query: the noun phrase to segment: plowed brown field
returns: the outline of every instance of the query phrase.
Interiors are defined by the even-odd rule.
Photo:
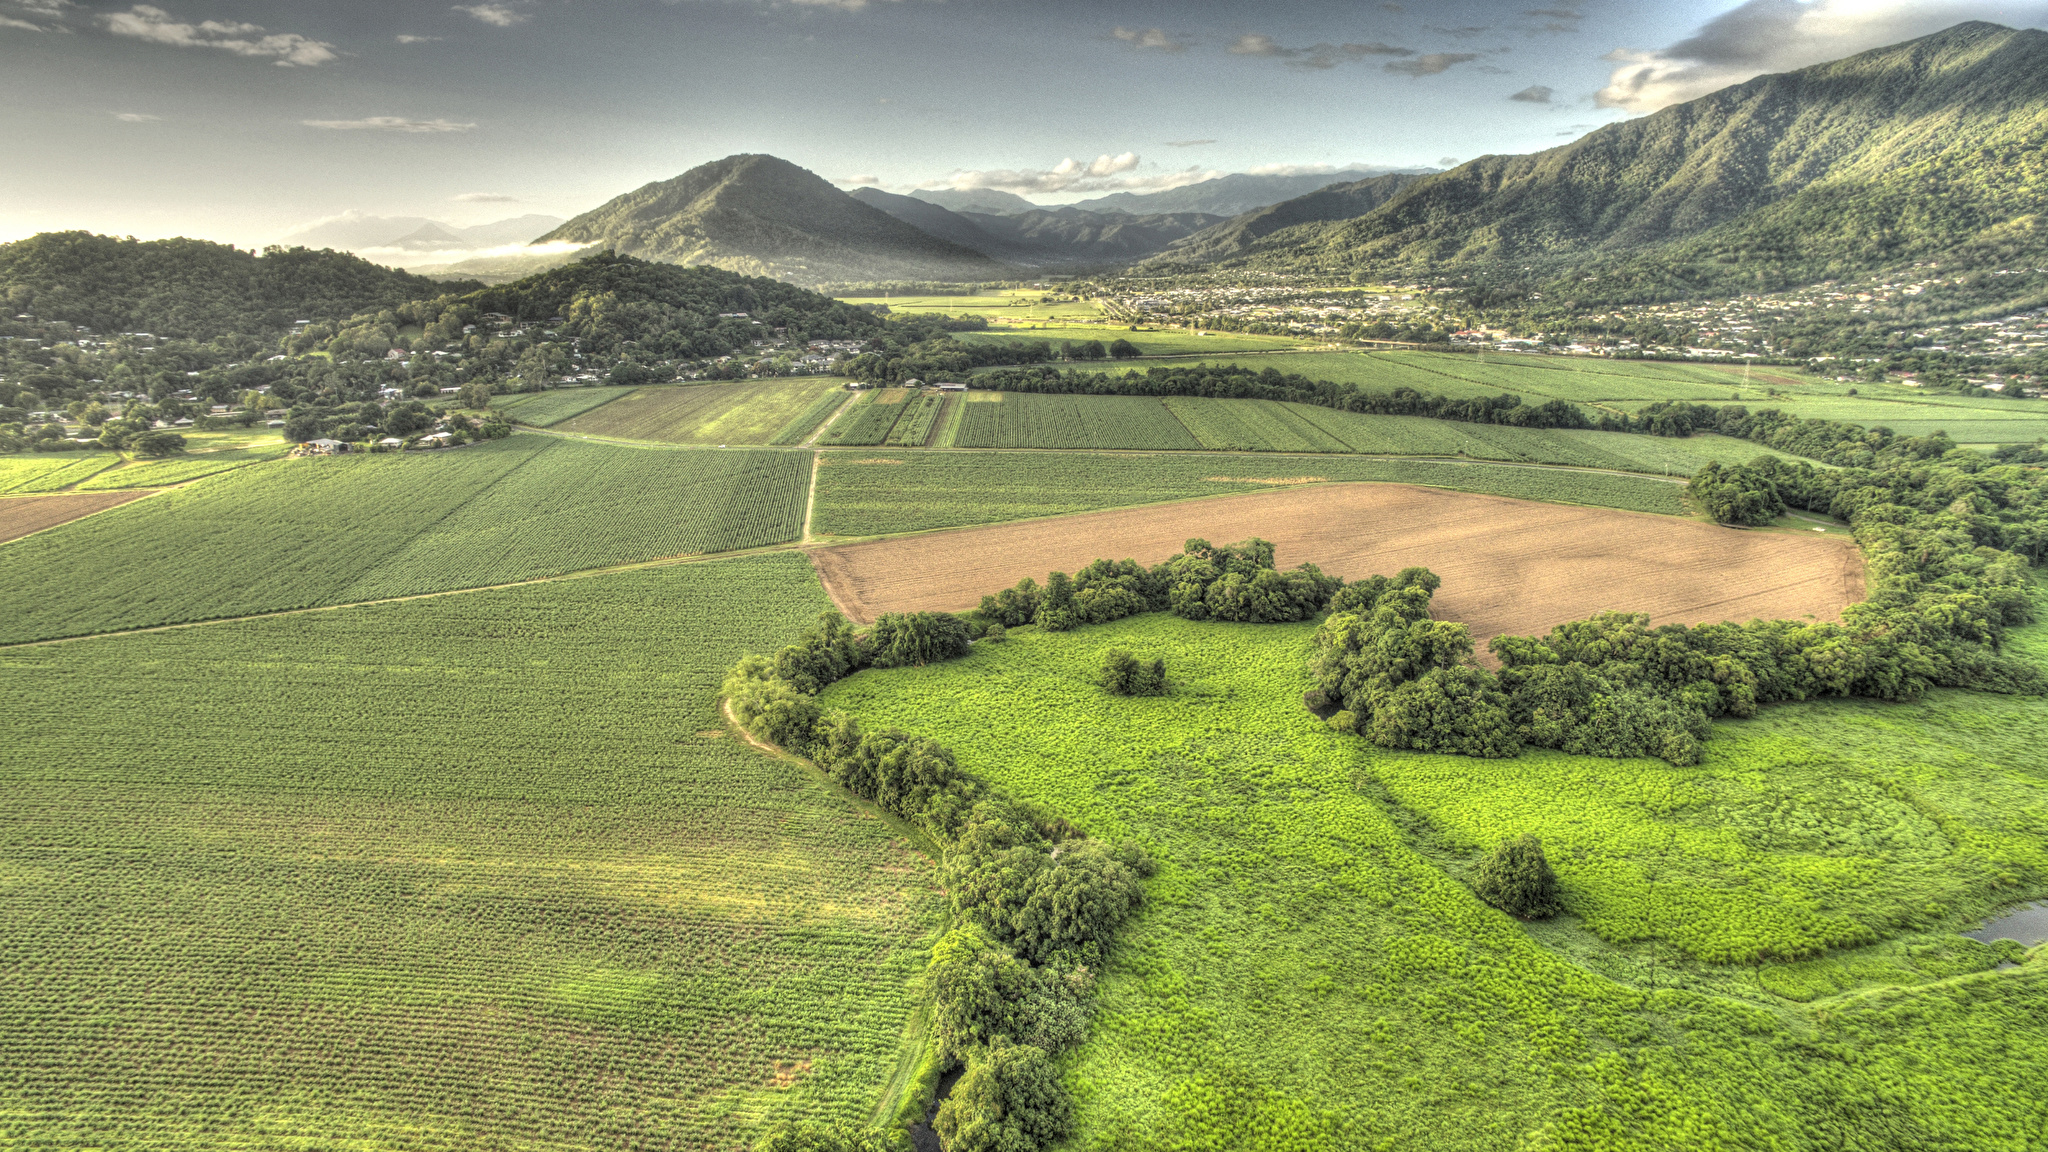
[[[983,595],[1056,569],[1071,572],[1099,557],[1156,562],[1180,551],[1186,538],[1199,536],[1221,545],[1257,535],[1275,543],[1282,568],[1308,562],[1350,580],[1420,564],[1443,576],[1434,614],[1467,623],[1481,649],[1494,634],[1541,634],[1556,624],[1608,610],[1646,612],[1658,623],[1813,617],[1829,621],[1864,594],[1861,557],[1847,539],[1744,531],[1673,518],[1386,484],[1338,484],[945,532],[814,550],[812,557],[828,591],[849,617],[866,624],[881,612],[972,609]]]
[[[0,542],[5,542],[107,509],[150,494],[154,489],[129,490],[0,498]]]

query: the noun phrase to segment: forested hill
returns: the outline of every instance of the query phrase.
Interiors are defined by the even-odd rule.
[[[623,254],[681,264],[709,264],[734,271],[812,284],[838,280],[979,278],[1000,275],[1003,266],[977,252],[928,234],[846,194],[813,173],[770,155],[737,155],[699,166],[671,180],[648,184],[573,219],[539,239],[602,245]]]
[[[1925,38],[1798,71],[1761,77],[1533,155],[1487,157],[1418,181],[1385,205],[1353,220],[1281,228],[1226,265],[1297,271],[1363,271],[1380,275],[1504,271],[1570,289],[1580,299],[1624,300],[1782,287],[1933,258],[1988,267],[2039,263],[2045,239],[2037,217],[2048,182],[2048,34],[1973,21]]]
[[[332,320],[481,285],[437,281],[376,265],[350,254],[326,250],[272,248],[263,255],[205,241],[186,239],[139,241],[81,232],[44,233],[0,247],[0,298],[9,316],[25,313],[88,327],[98,332],[138,331],[203,340],[229,333],[263,335],[285,331],[297,320]]]

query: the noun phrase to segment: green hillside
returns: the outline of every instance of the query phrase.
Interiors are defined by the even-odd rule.
[[[1490,156],[1416,182],[1394,200],[1358,219],[1281,228],[1229,263],[1271,270],[1409,273],[1427,269],[1503,273],[1555,280],[1570,274],[1577,297],[1620,300],[1742,288],[1767,289],[1930,258],[1994,266],[2044,252],[2037,221],[2048,138],[2048,33],[1972,21],[1925,38],[1788,73],[1764,76],[1642,118],[1606,127],[1568,145],[1525,156]]]
[[[341,251],[271,248],[262,255],[192,238],[140,241],[73,231],[46,233],[0,247],[0,297],[8,316],[29,313],[106,332],[147,331],[161,336],[206,339],[221,335],[282,332],[298,320],[337,319],[475,287],[475,283],[438,281],[377,265]]]
[[[734,271],[798,281],[985,277],[1001,273],[1001,266],[979,253],[929,235],[843,193],[811,172],[769,155],[738,155],[697,167],[671,180],[651,183],[576,217],[539,240],[600,244],[615,251],[673,263],[714,265]]]

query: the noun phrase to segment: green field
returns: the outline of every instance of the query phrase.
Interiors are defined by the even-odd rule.
[[[514,394],[491,399],[491,407],[508,415],[519,422],[536,427],[549,427],[610,402],[633,391],[626,387],[604,386],[556,389],[537,393]]]
[[[623,563],[781,543],[801,535],[810,456],[791,452],[704,452],[616,447],[527,434],[442,453],[314,458],[253,465],[0,547],[0,578],[12,591],[9,613],[0,621],[1,643],[504,583]]]
[[[1056,346],[1068,342],[1101,341],[1105,346],[1121,338],[1138,347],[1142,356],[1196,356],[1213,353],[1262,352],[1299,347],[1303,342],[1300,338],[1216,332],[1199,335],[1193,329],[1131,329],[1110,325],[1069,325],[1047,324],[1040,326],[996,328],[985,332],[956,333],[953,338],[970,343],[987,343],[1049,341]],[[1263,365],[1263,358],[1244,361],[1256,365]]]
[[[851,398],[842,390],[835,389],[819,395],[809,407],[786,423],[767,443],[774,445],[787,445],[800,444],[816,433],[823,424]]]
[[[1159,399],[1143,397],[1111,397],[1010,393],[972,392],[962,396],[964,410],[952,443],[958,447],[999,448],[1195,449],[1202,446]]]
[[[2048,790],[2038,709],[2025,702],[1947,694],[1916,707],[1808,705],[1724,726],[1701,768],[1535,754],[1505,763],[1387,752],[1329,731],[1301,706],[1310,625],[1215,625],[1152,615],[1061,635],[1028,630],[945,664],[855,675],[830,688],[820,703],[938,740],[1001,789],[1071,818],[1094,837],[1136,837],[1161,865],[1101,984],[1101,1013],[1066,1074],[1080,1111],[1072,1148],[1359,1149],[1899,1147],[2024,1147],[2048,1115],[2037,1087],[2048,1077],[2048,964],[1992,973],[1995,952],[1953,932],[2017,892],[2001,876],[2042,873]],[[1542,833],[1572,914],[1530,929],[1477,901],[1463,883],[1477,849],[1520,830]],[[1114,698],[1093,685],[1093,672],[1110,646],[1165,659],[1172,689],[1164,699]],[[1837,960],[1713,964],[1704,959],[1799,955],[1830,943],[1863,943]]]
[[[844,386],[843,379],[819,377],[793,377],[739,382],[656,386],[637,389],[619,399],[553,425],[561,431],[671,443],[766,445],[796,419],[810,413],[824,396]]]
[[[880,445],[887,439],[894,426],[911,405],[911,394],[904,389],[885,388],[860,395],[824,433],[820,442],[835,445],[858,446]]]
[[[0,493],[18,494],[55,491],[77,483],[121,463],[121,456],[112,452],[42,453],[0,457]]]
[[[813,530],[816,535],[860,536],[955,527],[1256,490],[1278,484],[1353,481],[1408,483],[1515,497],[1675,515],[1682,514],[1681,486],[1652,478],[1485,464],[1345,458],[1285,459],[1230,456],[969,452],[921,452],[879,459],[857,452],[825,452],[818,475]]]
[[[225,449],[180,455],[154,460],[139,460],[128,465],[99,472],[77,485],[78,490],[126,489],[178,484],[252,464],[279,459],[296,446],[280,439],[260,446]]]
[[[914,1051],[914,984],[941,920],[933,864],[892,826],[857,809],[802,768],[756,754],[726,734],[713,702],[724,668],[743,652],[792,640],[826,602],[803,558],[781,555],[639,571],[565,583],[0,652],[11,725],[0,759],[0,909],[6,960],[0,967],[0,1143],[12,1148],[229,1149],[509,1149],[744,1148],[776,1119],[813,1116],[865,1123]]]
[[[995,321],[1011,324],[1101,318],[1101,309],[1091,301],[1067,301],[1043,303],[1044,290],[1004,290],[980,296],[934,296],[900,295],[836,297],[846,303],[884,305],[894,312],[907,314],[936,313],[952,316],[971,315],[986,316]]]

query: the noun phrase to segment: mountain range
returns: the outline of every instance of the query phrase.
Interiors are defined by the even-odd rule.
[[[451,250],[478,250],[527,243],[564,222],[560,217],[530,214],[475,226],[460,227],[422,217],[384,217],[350,211],[294,230],[280,239],[284,245],[316,249],[327,248],[344,251],[398,249],[408,251]]]

